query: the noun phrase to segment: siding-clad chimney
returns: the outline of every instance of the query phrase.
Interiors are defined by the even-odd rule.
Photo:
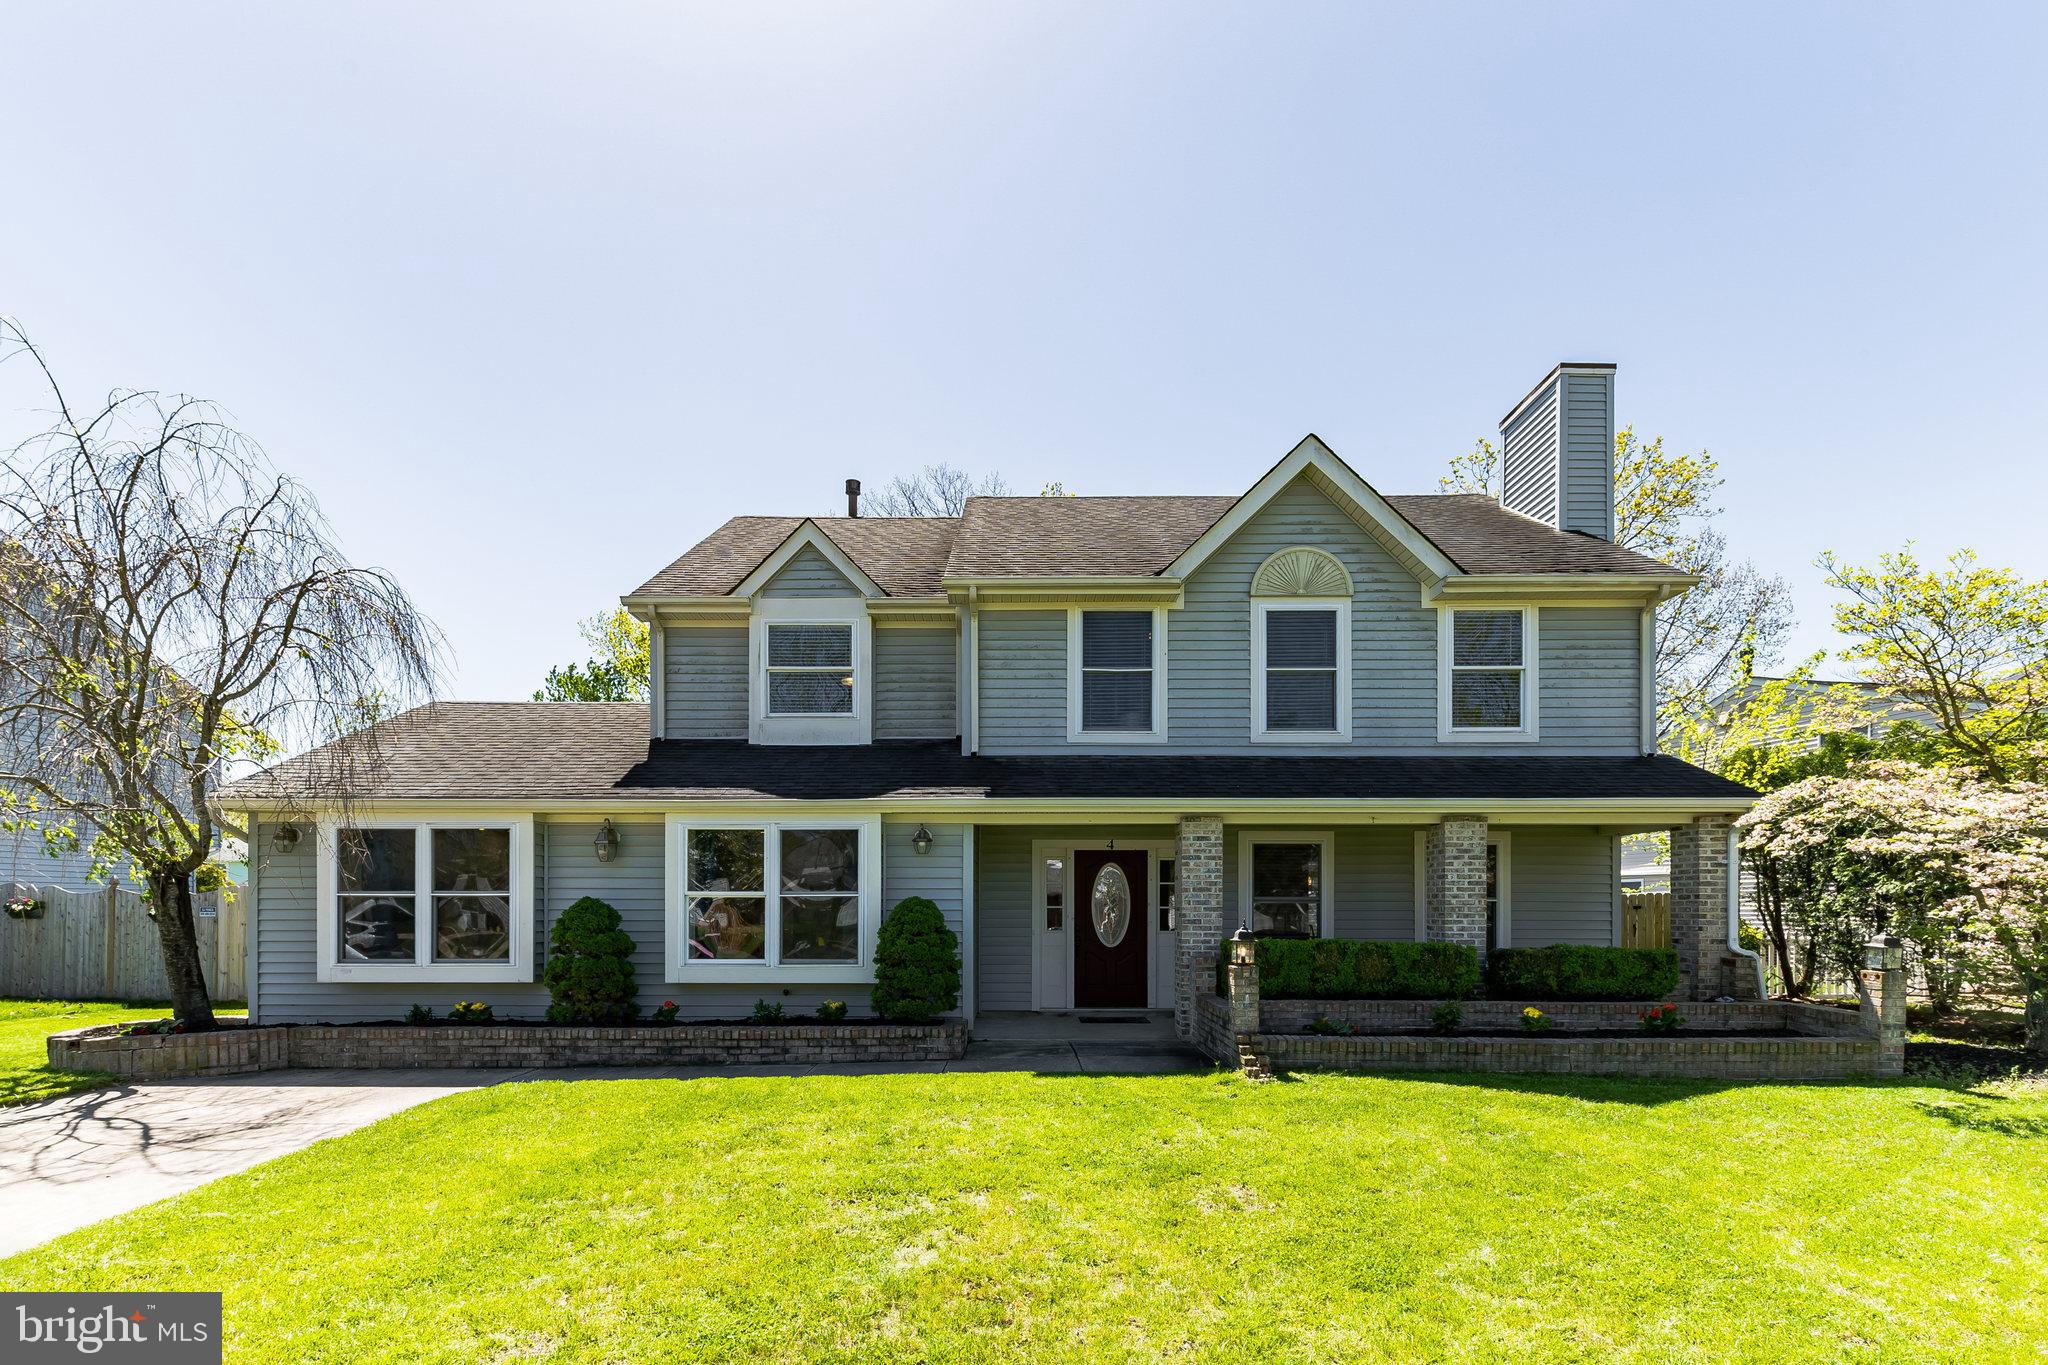
[[[1502,499],[1504,506],[1562,529],[1611,540],[1613,534],[1614,364],[1566,362],[1553,369],[1501,422],[1503,478]]]
[[[848,513],[849,518],[856,518],[860,517],[859,502],[862,482],[858,479],[850,478],[845,481],[845,493],[847,497]]]

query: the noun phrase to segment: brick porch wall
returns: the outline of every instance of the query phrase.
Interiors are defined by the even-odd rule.
[[[1427,831],[1425,838],[1426,938],[1430,941],[1468,944],[1480,953],[1483,962],[1486,950],[1486,864],[1488,829],[1486,818],[1479,816],[1448,816]]]

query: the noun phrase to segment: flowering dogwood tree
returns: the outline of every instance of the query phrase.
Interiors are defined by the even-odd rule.
[[[1841,775],[1818,775],[1769,795],[1740,822],[1744,852],[1763,862],[1796,865],[1820,912],[1815,918],[1840,927],[1830,954],[1839,968],[1852,965],[1856,944],[1868,933],[1895,932],[1917,948],[1935,994],[1952,996],[1963,975],[2008,975],[2018,981],[2025,996],[2028,1050],[2048,1056],[2048,787],[2029,783],[1993,784],[1961,770],[1879,761]]]

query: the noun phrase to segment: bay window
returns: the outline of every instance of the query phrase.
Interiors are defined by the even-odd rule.
[[[1444,608],[1440,614],[1439,665],[1439,736],[1446,740],[1534,740],[1537,736],[1535,677],[1536,610],[1524,607]]]
[[[873,820],[703,821],[671,817],[670,864],[676,875],[671,897],[670,979],[857,981],[871,976],[879,894],[879,824]]]
[[[523,820],[496,822],[366,821],[322,826],[316,896],[319,981],[525,981],[531,979],[532,901],[531,824]]]

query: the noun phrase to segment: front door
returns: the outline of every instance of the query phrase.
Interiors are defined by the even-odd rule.
[[[1074,945],[1074,1002],[1076,1008],[1143,1008],[1147,1005],[1148,857],[1144,851],[1076,850],[1074,857],[1076,905]]]

